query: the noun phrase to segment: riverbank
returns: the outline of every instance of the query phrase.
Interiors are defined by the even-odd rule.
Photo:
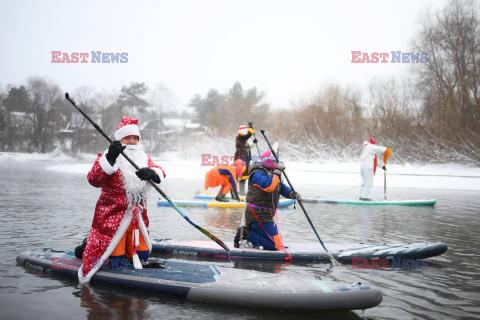
[[[480,191],[480,168],[451,163],[447,164],[432,165],[392,164],[388,166],[387,177],[387,188],[415,188],[461,190],[469,190]],[[352,161],[286,161],[287,171],[289,178],[293,184],[326,185],[342,187],[354,187],[361,184],[361,179],[358,168],[358,164]],[[58,151],[45,154],[0,152],[0,161],[31,162],[53,162],[47,169],[56,171],[80,174],[87,174],[97,155],[91,154],[82,154],[77,157],[67,155]],[[187,160],[173,154],[167,154],[160,157],[154,157],[154,161],[163,167],[167,175],[167,184],[169,179],[203,180],[207,171],[211,169],[213,165],[204,165],[201,155]],[[384,185],[384,171],[379,169],[375,177],[374,186],[378,187]]]

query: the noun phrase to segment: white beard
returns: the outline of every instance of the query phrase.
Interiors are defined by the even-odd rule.
[[[122,173],[129,206],[130,207],[137,205],[142,208],[145,204],[145,196],[148,185],[147,181],[140,180],[135,173],[137,171],[121,154],[119,157],[119,167]],[[127,145],[124,152],[140,169],[148,166],[148,159],[146,154],[143,149],[143,145],[139,144],[135,145]]]

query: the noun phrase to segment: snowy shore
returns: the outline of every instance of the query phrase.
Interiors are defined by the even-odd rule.
[[[457,164],[425,165],[412,165],[408,163],[404,165],[390,164],[387,172],[388,186],[394,188],[418,188],[480,191],[480,167],[469,167]],[[353,161],[338,162],[334,161],[319,161],[306,162],[298,161],[285,161],[289,178],[293,184],[330,185],[352,187],[360,185],[361,179],[357,163]],[[58,152],[39,154],[0,152],[0,162],[10,161],[23,162],[53,162],[45,169],[68,173],[85,174],[89,171],[97,155],[91,154],[83,154],[78,157],[74,157]],[[164,168],[168,179],[182,179],[203,180],[207,171],[213,167],[203,165],[201,156],[188,160],[174,154],[166,154],[161,157],[153,157],[154,161]],[[375,185],[383,185],[384,173],[380,168],[375,177]]]

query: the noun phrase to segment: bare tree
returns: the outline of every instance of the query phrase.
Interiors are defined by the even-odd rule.
[[[147,100],[151,107],[149,111],[159,115],[172,111],[176,110],[178,106],[178,102],[173,92],[165,85],[159,82],[149,93]]]
[[[401,138],[405,139],[411,136],[411,130],[417,124],[414,111],[414,97],[409,94],[410,88],[410,83],[408,79],[390,78],[386,79],[378,79],[370,83],[369,88],[370,105],[373,106],[371,121],[372,129],[377,129],[380,135],[386,138]]]
[[[363,115],[362,112],[361,93],[355,89],[332,84],[324,87],[308,101],[302,102],[298,108],[296,113],[295,122],[299,124],[298,129],[299,139],[304,135],[314,138],[326,141],[338,139],[348,142],[356,135],[355,132],[361,129]]]
[[[418,65],[416,69],[417,85],[423,100],[422,120],[433,137],[441,140],[454,142],[466,152],[470,152],[472,157],[476,157],[480,152],[480,102],[479,98],[480,74],[480,30],[479,7],[478,2],[467,0],[451,0],[447,7],[434,15],[426,13],[421,22],[422,28],[414,43],[415,51],[428,53],[428,63]]]
[[[414,48],[419,51],[427,52],[429,59],[428,63],[421,65],[417,68],[417,76],[424,92],[424,112],[425,120],[434,127],[434,123],[443,123],[461,126],[474,122],[478,123],[480,119],[479,99],[478,92],[480,81],[480,22],[478,18],[478,9],[474,1],[464,1],[454,0],[442,11],[433,16],[426,14],[422,21],[422,32],[414,43]],[[442,127],[438,130],[448,131],[450,129]]]
[[[31,101],[30,112],[32,119],[34,131],[31,137],[33,150],[44,153],[53,147],[54,137],[53,133],[57,130],[57,125],[55,120],[56,112],[56,106],[55,104],[60,97],[60,90],[58,86],[41,77],[32,77],[27,80],[27,84],[31,97]]]

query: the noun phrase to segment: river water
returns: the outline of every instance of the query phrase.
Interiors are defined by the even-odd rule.
[[[382,290],[383,300],[379,306],[364,311],[342,312],[300,312],[236,308],[202,303],[97,285],[79,286],[76,280],[35,273],[17,265],[15,260],[18,253],[38,247],[72,250],[88,233],[99,191],[88,184],[85,175],[53,171],[44,169],[60,163],[51,161],[35,162],[2,161],[0,165],[0,183],[2,192],[0,199],[0,319],[260,319],[317,319],[322,318],[345,319],[445,319],[480,318],[479,230],[480,192],[474,191],[391,188],[388,193],[400,199],[437,199],[436,207],[367,206],[363,207],[347,205],[304,204],[327,249],[329,243],[348,243],[369,242],[376,243],[413,242],[430,240],[445,242],[449,248],[445,254],[428,260],[428,268],[408,270],[390,269],[352,269],[351,264],[334,267],[327,264],[293,264],[214,262],[231,268],[247,268],[267,272],[280,272],[325,280],[351,283],[358,281],[371,284]],[[157,194],[153,189],[149,194],[150,233],[153,238],[206,239],[204,235],[190,225],[174,209],[156,207]],[[241,209],[185,208],[185,213],[196,223],[225,241],[232,240],[241,215]],[[279,223],[285,242],[317,242],[316,238],[301,209],[279,210]],[[195,191],[200,191],[204,181],[171,179],[162,186],[163,191],[172,198],[192,198]],[[296,189],[305,194],[328,194],[342,191],[342,187],[335,186],[295,184]],[[358,190],[352,190],[337,196],[344,198],[357,197]]]

